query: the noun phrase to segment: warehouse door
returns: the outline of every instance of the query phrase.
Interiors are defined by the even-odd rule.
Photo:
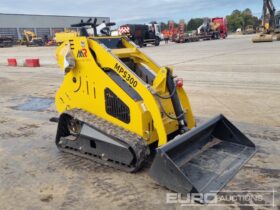
[[[50,37],[51,33],[50,35],[50,28],[38,28],[36,29],[37,35],[37,36],[42,38],[46,37]]]
[[[0,28],[0,36],[9,36],[14,38],[14,40],[17,40],[18,38],[17,29],[15,28]]]

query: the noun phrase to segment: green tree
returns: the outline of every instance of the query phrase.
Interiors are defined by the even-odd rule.
[[[228,23],[228,27],[229,31],[235,31],[239,28],[243,28],[244,23],[244,19],[241,16],[237,15],[229,15],[231,16],[227,16]]]
[[[233,11],[231,15],[235,16],[234,15],[240,16],[241,15],[241,11],[236,9],[236,10]]]
[[[252,13],[252,11],[248,8],[246,9],[243,11],[242,11],[241,15],[253,16]]]
[[[232,15],[227,16],[228,23],[228,27],[230,31],[235,31],[239,28],[243,29],[244,30],[247,26],[251,25],[255,28],[257,28],[259,25],[259,20],[257,17],[253,16],[252,11],[248,8],[243,11],[235,10],[230,14]]]

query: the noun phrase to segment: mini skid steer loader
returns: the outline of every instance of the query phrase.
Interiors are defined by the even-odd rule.
[[[159,184],[179,193],[199,193],[218,192],[240,169],[255,153],[255,145],[232,124],[224,116],[220,115],[197,127],[187,95],[183,88],[182,80],[174,78],[172,68],[160,67],[148,57],[139,50],[137,46],[125,37],[109,37],[109,29],[96,31],[96,18],[93,23],[89,21],[73,25],[71,27],[80,27],[80,35],[65,42],[58,47],[56,54],[59,66],[65,72],[64,81],[56,94],[55,103],[59,113],[56,143],[59,150],[90,159],[108,166],[129,172],[135,172],[140,169],[153,151],[155,155],[149,173]],[[87,27],[93,28],[94,33],[91,37],[87,31]]]

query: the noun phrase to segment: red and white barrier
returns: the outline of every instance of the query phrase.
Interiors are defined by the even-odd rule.
[[[26,59],[25,62],[24,66],[29,67],[40,67],[40,62],[38,58],[34,59]]]
[[[17,62],[16,58],[8,58],[7,61],[8,62],[8,66],[17,66]]]

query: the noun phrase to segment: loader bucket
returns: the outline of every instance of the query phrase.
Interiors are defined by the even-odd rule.
[[[267,42],[272,42],[273,40],[273,35],[265,34],[260,34],[262,35],[258,35],[252,38],[252,42],[254,43]]]
[[[253,156],[256,151],[255,145],[231,123],[221,114],[202,125],[197,127],[186,133],[177,137],[161,147],[157,148],[156,154],[150,170],[149,175],[161,185],[166,187],[173,191],[184,194],[193,193],[217,193],[230,181],[246,162]]]

